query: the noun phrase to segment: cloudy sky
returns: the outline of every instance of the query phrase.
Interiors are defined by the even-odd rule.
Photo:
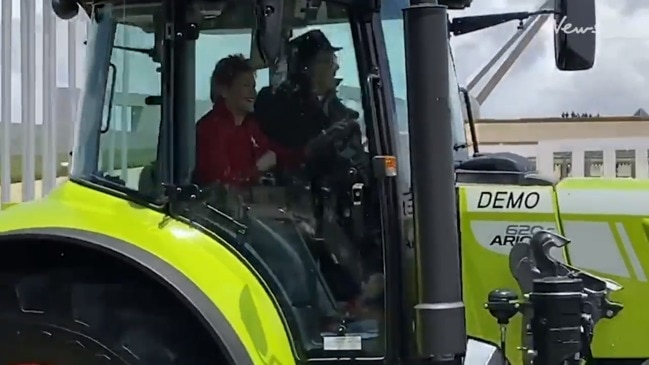
[[[555,69],[553,57],[553,24],[549,20],[482,106],[481,113],[483,117],[506,118],[516,118],[524,116],[554,116],[570,110],[605,115],[626,115],[634,113],[639,107],[649,108],[649,71],[649,29],[646,25],[649,20],[649,1],[631,0],[597,0],[597,54],[594,68],[588,71],[572,72],[562,72]],[[453,38],[458,71],[461,82],[468,83],[479,70],[516,31],[517,21],[489,29]],[[492,12],[533,10],[542,4],[543,0],[474,0],[471,9],[455,16],[480,14]]]
[[[558,116],[564,111],[574,111],[605,115],[630,115],[640,107],[649,108],[649,71],[649,27],[645,26],[649,18],[649,1],[631,0],[597,0],[598,27],[597,32],[598,39],[596,64],[592,70],[576,72],[561,72],[555,69],[553,57],[553,25],[549,20],[529,46],[482,106],[481,116],[491,118],[508,118]],[[466,84],[517,30],[517,21],[452,39],[460,82]],[[508,11],[535,10],[543,0],[474,0],[471,8],[460,13],[454,12],[452,16],[470,15]],[[13,42],[15,53],[12,64],[12,79],[15,85],[13,90],[18,91],[20,83],[20,0],[13,0]],[[56,60],[57,82],[60,86],[68,86],[67,52],[57,52]],[[57,21],[57,49],[67,50],[67,22]],[[19,119],[20,95],[12,95],[14,120]],[[42,29],[42,0],[35,0],[37,4],[36,27]],[[42,54],[37,46],[37,79],[40,83],[42,65]],[[82,48],[82,26],[78,26],[80,36],[76,40],[77,45]],[[37,44],[42,44],[41,31],[37,31]]]

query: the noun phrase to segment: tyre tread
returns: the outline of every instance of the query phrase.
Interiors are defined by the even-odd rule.
[[[94,354],[99,358],[105,358],[108,364],[116,355],[128,364],[147,365],[192,365],[207,359],[219,359],[217,347],[201,346],[200,342],[193,339],[196,329],[190,326],[190,318],[184,314],[177,315],[173,304],[155,303],[161,298],[170,298],[160,295],[161,291],[140,281],[128,281],[118,275],[101,275],[88,270],[71,268],[32,273],[0,274],[0,319],[63,328],[71,333],[75,333],[88,340],[98,342],[114,354],[100,353]],[[73,346],[84,346],[83,340],[71,340]]]

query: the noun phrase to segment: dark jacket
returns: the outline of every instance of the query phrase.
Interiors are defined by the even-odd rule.
[[[320,100],[317,96],[312,93],[307,81],[299,75],[282,83],[274,91],[271,86],[263,88],[258,94],[255,105],[255,114],[262,130],[271,140],[287,148],[303,149],[307,143],[335,123],[347,119],[358,119],[359,113],[346,107],[336,95],[334,91]]]

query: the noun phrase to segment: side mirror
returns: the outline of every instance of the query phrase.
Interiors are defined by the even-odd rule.
[[[282,25],[283,19],[283,0],[257,0],[255,10],[257,22],[256,31],[256,39],[257,47],[262,57],[267,65],[271,65],[275,64],[281,55],[283,43]]]
[[[555,60],[557,68],[561,70],[568,71],[587,70],[592,68],[594,64],[596,49],[596,21],[595,0],[555,0]]]

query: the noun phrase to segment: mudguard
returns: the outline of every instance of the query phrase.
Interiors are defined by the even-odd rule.
[[[244,261],[224,244],[215,244],[214,239],[187,225],[169,218],[154,210],[137,206],[126,200],[93,190],[70,181],[55,189],[46,199],[17,205],[0,213],[0,244],[6,250],[20,238],[46,236],[60,238],[74,244],[90,246],[109,254],[117,255],[152,274],[192,305],[192,310],[200,315],[224,344],[231,358],[238,364],[294,364],[295,360],[286,327],[277,308],[258,277]]]
[[[649,317],[644,314],[644,298],[649,296],[645,267],[649,259],[649,244],[645,230],[649,230],[649,193],[649,182],[618,179],[584,179],[568,178],[556,184],[533,185],[465,184],[458,185],[465,304],[467,308],[468,331],[471,336],[494,343],[499,339],[498,325],[481,307],[489,291],[495,288],[519,288],[509,268],[509,253],[516,243],[529,241],[534,233],[543,230],[553,231],[568,237],[572,242],[564,247],[551,249],[551,256],[557,261],[619,283],[625,289],[610,293],[611,300],[624,303],[625,309],[613,320],[599,321],[591,347],[594,358],[649,358],[649,349],[644,344],[643,335],[649,323]],[[507,355],[513,364],[521,363],[521,317],[515,316],[509,328]]]

